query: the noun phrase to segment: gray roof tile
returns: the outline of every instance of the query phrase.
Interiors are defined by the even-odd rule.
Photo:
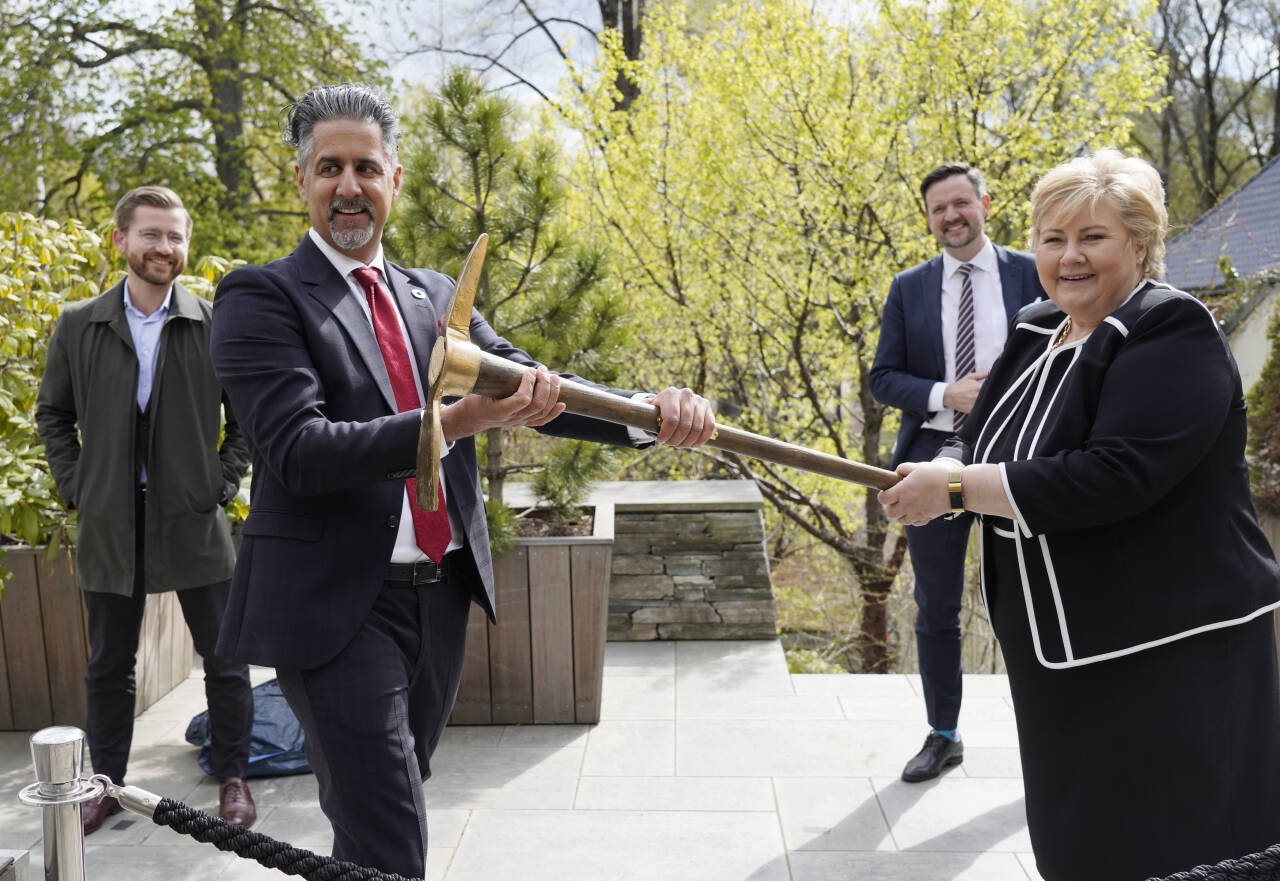
[[[1190,291],[1220,288],[1225,280],[1217,264],[1221,256],[1228,256],[1240,277],[1249,277],[1280,266],[1280,157],[1274,158],[1240,189],[1203,214],[1186,229],[1168,242],[1166,257],[1166,281],[1175,287]]]

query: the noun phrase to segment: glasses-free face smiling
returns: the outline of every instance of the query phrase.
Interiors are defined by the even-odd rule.
[[[307,205],[311,225],[325,241],[342,253],[366,263],[376,255],[391,206],[398,195],[402,169],[392,165],[384,150],[379,125],[370,121],[338,118],[317,123],[312,130],[312,148],[306,159],[306,167],[294,166],[300,195]]]
[[[1051,206],[1045,211],[1036,249],[1036,266],[1041,283],[1051,300],[1071,317],[1076,329],[1084,331],[1092,330],[1121,304],[1141,280],[1141,262],[1145,255],[1145,247],[1136,245],[1112,203],[1104,197],[1091,209],[1087,205],[1072,216],[1063,216]]]
[[[979,196],[969,178],[963,174],[954,174],[931,185],[925,193],[928,226],[938,243],[959,260],[968,261],[982,248],[984,223],[989,211],[990,196]]]

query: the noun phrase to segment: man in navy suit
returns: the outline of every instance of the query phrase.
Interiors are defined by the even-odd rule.
[[[416,509],[411,490],[429,357],[449,307],[453,284],[438,272],[400,268],[383,258],[380,236],[401,184],[396,113],[382,96],[359,84],[315,88],[292,105],[288,137],[298,149],[296,181],[312,227],[292,254],[264,266],[237,268],[221,282],[214,305],[212,359],[253,450],[252,500],[219,642],[219,654],[276,668],[282,690],[305,730],[309,758],[318,778],[321,807],[334,828],[333,856],[383,871],[420,879],[426,866],[427,828],[422,783],[454,702],[461,672],[468,609],[473,599],[493,616],[493,577],[473,435],[491,427],[528,425],[553,434],[620,444],[649,443],[624,427],[564,413],[556,398],[560,380],[502,338],[473,310],[469,337],[479,348],[528,366],[519,391],[501,401],[472,394],[446,404],[440,415],[446,449],[440,466],[444,500],[438,517]],[[664,418],[656,442],[694,447],[715,430],[709,404],[689,390],[667,389],[652,399]]]
[[[1023,306],[1043,296],[1032,255],[993,246],[983,231],[991,203],[981,173],[967,165],[947,164],[926,175],[920,187],[929,229],[943,249],[939,256],[899,273],[894,279],[885,306],[871,378],[872,392],[881,403],[901,408],[901,425],[891,463],[929,461],[972,408],[990,367],[1003,348],[1010,318]],[[906,528],[918,610],[916,626],[918,655],[930,731],[920,752],[906,764],[901,778],[909,783],[930,779],[964,760],[958,724],[962,688],[960,611],[971,514],[963,513],[952,519],[940,518],[924,526]]]

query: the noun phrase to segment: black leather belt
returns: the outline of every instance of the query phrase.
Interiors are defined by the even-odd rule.
[[[451,554],[447,554],[439,564],[430,560],[421,561],[414,563],[389,563],[385,581],[415,586],[418,585],[436,583],[453,574],[454,568]]]

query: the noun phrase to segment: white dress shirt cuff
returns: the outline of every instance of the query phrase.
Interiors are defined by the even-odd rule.
[[[628,425],[627,427],[629,439],[633,445],[649,444],[655,439],[656,433],[648,431]],[[632,400],[648,402],[653,400],[656,396],[650,393],[642,392],[631,395]]]
[[[947,385],[945,382],[936,382],[931,389],[928,400],[928,413],[936,413],[944,409],[943,399]]]

